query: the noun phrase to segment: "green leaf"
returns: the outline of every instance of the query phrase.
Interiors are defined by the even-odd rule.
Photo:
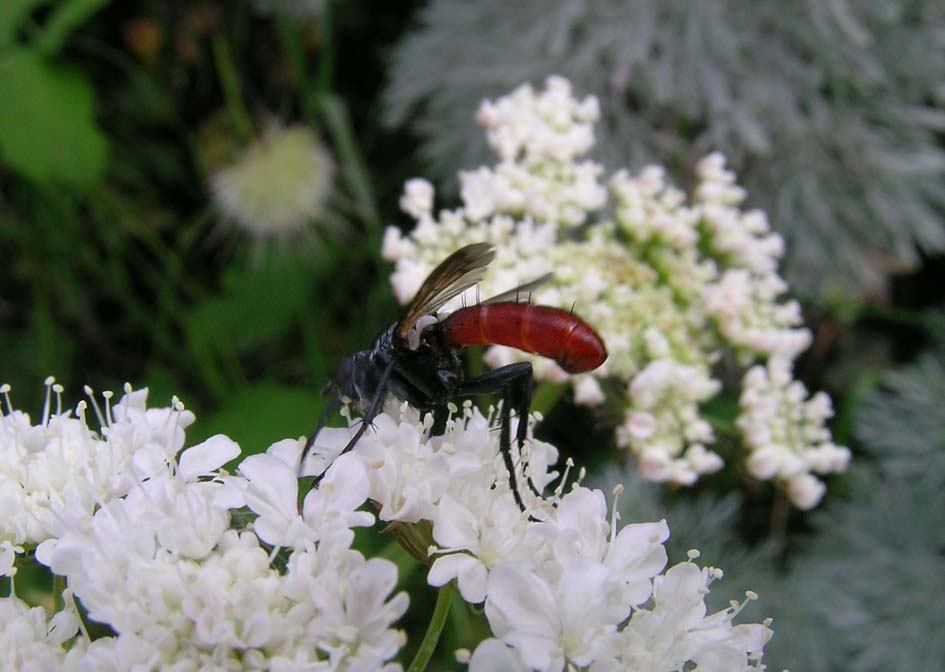
[[[0,4],[0,48],[8,48],[13,46],[16,40],[18,29],[32,10],[36,7],[49,1],[47,0],[3,0]]]
[[[178,396],[187,407],[191,405],[183,386],[179,381],[173,371],[158,364],[152,364],[147,370],[135,383],[135,388],[148,388],[148,405],[155,407],[171,406],[172,396]]]
[[[264,267],[232,274],[225,281],[226,287],[222,295],[205,300],[195,307],[184,322],[192,343],[199,344],[211,343],[226,349],[244,350],[284,334],[292,324],[297,310],[309,300],[308,276],[296,266],[271,263]]]
[[[48,63],[36,51],[21,49],[0,55],[0,160],[29,179],[43,183],[61,183],[85,190],[98,183],[107,166],[108,150],[107,140],[94,121],[95,94],[86,80],[69,68]]]
[[[287,387],[272,383],[260,383],[234,392],[218,410],[210,415],[200,416],[188,434],[188,445],[192,445],[215,434],[224,433],[239,443],[242,450],[241,459],[248,455],[264,452],[273,442],[288,438],[296,438],[312,431],[319,417],[324,400],[316,391]]]
[[[50,55],[58,52],[68,34],[76,27],[106,4],[110,0],[66,0],[58,4],[36,40],[34,45],[45,54]]]

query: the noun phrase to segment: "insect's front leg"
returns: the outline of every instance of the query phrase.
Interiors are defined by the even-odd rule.
[[[326,404],[322,412],[315,428],[309,436],[302,453],[299,465],[299,476],[301,477],[303,467],[305,460],[322,428],[326,425],[328,418],[341,406],[341,395],[336,389],[331,397]]]
[[[522,510],[526,510],[517,487],[513,461],[511,453],[511,433],[510,424],[513,399],[517,396],[517,411],[519,420],[516,435],[520,455],[527,437],[528,417],[531,403],[533,370],[530,362],[523,362],[506,365],[466,381],[455,388],[454,394],[459,397],[502,392],[503,396],[500,435],[500,450],[510,477],[510,485],[516,502]],[[526,481],[534,494],[540,495],[531,480],[526,475]]]
[[[354,435],[339,454],[339,456],[351,451],[380,411],[388,390],[388,384],[393,368],[393,362],[391,362],[385,368],[377,384],[370,402],[362,418],[361,424]],[[320,425],[317,431],[311,436],[303,454],[303,459],[300,463],[300,471],[306,455],[314,441],[321,427]],[[317,485],[325,473],[316,476],[313,486]]]

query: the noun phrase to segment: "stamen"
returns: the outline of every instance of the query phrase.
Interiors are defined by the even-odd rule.
[[[620,517],[617,510],[617,506],[619,495],[623,492],[624,488],[623,484],[618,484],[612,489],[613,499],[611,521],[611,543],[613,543],[616,537],[617,531],[617,523]]]
[[[174,417],[174,423],[171,432],[168,433],[168,441],[172,442],[177,433],[177,431],[180,427],[180,416],[185,409],[184,405],[176,395],[174,395],[171,402],[171,406],[176,412],[172,414]],[[172,445],[167,445],[167,451],[169,454]],[[175,459],[175,472],[176,470],[176,457]]]
[[[424,432],[428,432],[432,427],[434,423],[433,413],[429,413],[424,416],[422,421],[421,426]]]
[[[565,471],[558,485],[554,491],[554,495],[559,498],[560,498],[562,494],[571,470],[574,466],[574,462],[572,458],[568,457],[565,464]]]
[[[76,406],[76,415],[83,425],[87,425],[85,414],[88,405],[84,400],[80,400]]]
[[[8,415],[13,413],[13,409],[11,401],[9,394],[12,388],[10,384],[5,383],[0,386],[0,394],[2,394],[5,400]]]
[[[111,411],[111,403],[110,403],[114,393],[109,390],[102,392],[102,395],[105,401],[105,415],[108,426],[114,425]]]
[[[744,601],[740,603],[734,600],[731,601],[730,606],[732,610],[731,618],[733,619],[746,607],[749,602],[756,600],[759,598],[758,594],[751,590],[747,590],[745,594],[746,598]]]
[[[57,416],[62,414],[62,393],[64,390],[63,386],[59,384],[55,384],[51,387],[56,396],[56,408],[57,406],[56,414]]]
[[[78,618],[79,628],[86,642],[91,643],[91,638],[83,618],[81,616],[76,603],[73,591],[68,589],[70,603]]]
[[[50,415],[51,388],[55,382],[54,376],[50,376],[45,379],[44,384],[46,388],[42,420],[41,425],[46,426],[48,422]]]
[[[95,398],[93,389],[86,384],[83,389],[85,394],[89,397],[94,411],[99,423],[101,429],[107,427],[104,417],[98,404]]]

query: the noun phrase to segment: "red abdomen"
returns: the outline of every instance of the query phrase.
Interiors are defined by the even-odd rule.
[[[459,309],[446,318],[442,324],[442,330],[447,344],[454,348],[472,345],[504,345],[553,359],[568,373],[578,373],[594,370],[607,359],[606,348],[600,336],[588,325],[574,314],[557,308],[516,302],[500,302],[491,304],[483,304]]]

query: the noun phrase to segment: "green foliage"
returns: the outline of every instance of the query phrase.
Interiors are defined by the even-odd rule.
[[[763,208],[788,242],[787,277],[798,289],[825,297],[839,290],[859,296],[875,293],[889,270],[917,265],[919,252],[945,251],[945,155],[939,142],[945,121],[941,107],[945,74],[945,7],[934,0],[904,3],[881,0],[839,0],[795,3],[788,12],[781,0],[754,2],[749,11],[737,0],[616,2],[612,0],[524,2],[436,0],[421,14],[420,27],[397,48],[385,102],[388,123],[408,126],[422,138],[421,151],[444,184],[459,170],[483,164],[487,153],[472,112],[483,98],[499,96],[523,81],[539,82],[552,73],[569,77],[580,95],[597,94],[602,110],[596,154],[610,167],[656,161],[686,177],[694,160],[714,149],[724,152],[750,194],[749,204]]]
[[[85,191],[98,183],[107,166],[108,141],[95,122],[95,94],[85,77],[75,69],[56,64],[47,58],[59,51],[69,31],[104,4],[104,0],[70,0],[58,4],[45,26],[27,46],[18,46],[15,39],[17,28],[37,2],[30,0],[11,1],[0,14],[0,159],[25,176],[40,183],[62,183]]]
[[[189,441],[197,442],[219,433],[224,433],[239,443],[242,451],[240,460],[248,455],[264,452],[272,443],[290,437],[307,436],[319,415],[324,400],[315,391],[292,388],[273,383],[259,382],[235,392],[213,413],[200,418],[193,431],[188,434]]]

